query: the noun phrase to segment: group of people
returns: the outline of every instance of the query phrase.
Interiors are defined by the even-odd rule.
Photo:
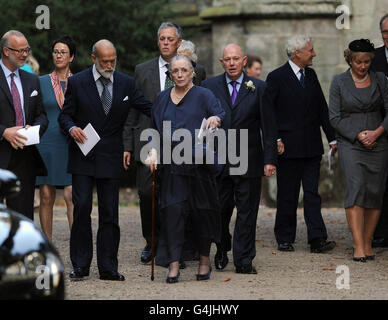
[[[228,252],[232,250],[235,273],[256,274],[257,270],[252,262],[256,255],[256,228],[263,177],[277,176],[277,209],[274,229],[278,250],[292,252],[296,235],[298,199],[301,185],[304,192],[304,215],[307,228],[307,239],[311,252],[322,253],[332,250],[336,244],[328,240],[318,190],[321,160],[324,151],[321,133],[323,129],[333,153],[338,150],[346,187],[345,211],[353,239],[353,260],[363,262],[376,258],[372,247],[388,245],[388,196],[386,191],[388,150],[387,130],[388,123],[388,14],[379,23],[385,46],[376,50],[370,40],[362,39],[351,41],[344,54],[349,70],[333,78],[328,106],[315,72],[311,67],[315,53],[312,39],[304,35],[295,35],[286,41],[287,63],[269,73],[265,82],[258,79],[263,62],[257,57],[247,57],[239,44],[225,44],[220,61],[225,73],[207,79],[204,66],[198,64],[194,43],[182,39],[182,29],[174,23],[162,22],[157,33],[160,55],[136,66],[134,78],[116,70],[117,55],[114,44],[105,39],[97,41],[92,47],[90,68],[73,75],[69,68],[76,55],[76,46],[68,35],[55,40],[52,45],[54,72],[39,78],[21,70],[31,50],[24,35],[17,30],[10,30],[0,39],[0,167],[15,172],[21,181],[21,193],[15,197],[5,199],[9,207],[33,219],[34,187],[40,185],[41,199],[40,217],[42,229],[48,237],[52,238],[52,219],[56,188],[64,188],[70,231],[70,256],[73,267],[69,278],[79,280],[89,276],[93,250],[91,219],[93,187],[97,186],[98,206],[97,261],[100,279],[122,281],[126,278],[119,273],[117,256],[120,238],[118,210],[121,171],[135,164],[143,236],[146,244],[140,255],[141,263],[149,263],[155,252],[157,265],[168,267],[166,283],[177,283],[186,260],[200,260],[196,277],[198,281],[211,278],[210,248],[213,241],[217,247],[213,266],[222,271],[229,262]],[[228,155],[232,148],[226,148],[226,163],[173,163],[167,154],[183,140],[170,138],[185,128],[194,139],[203,119],[207,119],[205,129],[235,130],[238,136],[233,142],[237,155],[247,149],[247,167],[244,173],[235,175],[236,162]],[[77,144],[86,142],[87,136],[83,129],[90,123],[101,138],[87,155],[83,154]],[[41,143],[36,146],[25,146],[25,138],[17,130],[40,124]],[[149,128],[163,137],[158,146],[140,137]],[[230,234],[230,222],[235,207],[237,211],[233,234]],[[200,145],[206,156],[208,145],[204,143]],[[146,147],[147,158],[141,157]]]

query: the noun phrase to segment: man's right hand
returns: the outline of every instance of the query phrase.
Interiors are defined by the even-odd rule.
[[[83,143],[87,140],[87,135],[85,133],[82,129],[78,127],[73,127],[75,128],[71,129],[70,134],[71,136],[76,142]]]
[[[24,127],[22,126],[14,126],[16,127],[11,127],[4,130],[3,135],[4,139],[6,139],[11,145],[16,150],[20,148],[21,150],[25,146],[27,139],[28,138],[18,133],[17,131]]]
[[[277,141],[277,149],[278,155],[282,155],[284,152],[285,151],[284,144],[282,141]]]

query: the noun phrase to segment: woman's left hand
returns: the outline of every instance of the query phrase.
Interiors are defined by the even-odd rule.
[[[366,130],[362,132],[360,136],[361,136],[359,140],[366,148],[371,148],[375,143],[378,137],[378,134],[374,131],[370,130]]]
[[[207,121],[206,125],[206,129],[220,127],[221,123],[221,121],[219,117],[215,116],[212,116],[208,118]]]

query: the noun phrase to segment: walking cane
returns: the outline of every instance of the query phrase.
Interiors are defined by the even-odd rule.
[[[151,277],[151,281],[154,281],[154,267],[155,249],[155,245],[154,241],[155,241],[154,237],[155,233],[155,171],[157,170],[153,169],[152,172],[152,250]]]

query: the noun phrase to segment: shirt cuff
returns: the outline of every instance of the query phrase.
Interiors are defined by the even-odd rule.
[[[283,140],[280,138],[276,140],[278,141],[276,142],[279,142]]]
[[[329,142],[329,145],[332,145],[337,144],[337,140],[332,140],[334,141]]]

